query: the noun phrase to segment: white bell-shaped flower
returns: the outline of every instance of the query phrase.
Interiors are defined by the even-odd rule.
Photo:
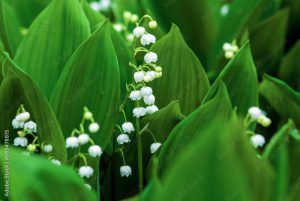
[[[87,144],[88,143],[90,138],[88,134],[82,133],[84,134],[80,134],[78,137],[78,143],[81,145]]]
[[[144,61],[148,64],[156,62],[158,59],[157,54],[153,52],[147,52],[149,53],[145,54],[144,59]]]
[[[259,117],[263,115],[263,111],[258,107],[255,106],[251,107],[248,109],[248,113],[253,120],[257,120]]]
[[[66,140],[66,148],[77,148],[79,143],[78,142],[78,138],[73,136],[74,137],[68,137]]]
[[[79,174],[81,177],[85,177],[88,178],[93,175],[94,169],[93,171],[92,167],[88,166],[81,166],[79,169]]]
[[[153,105],[155,102],[155,96],[151,94],[152,95],[146,96],[145,95],[143,99],[145,104],[149,105]]]
[[[51,161],[54,165],[61,166],[61,162],[60,161],[55,159],[51,159]]]
[[[16,118],[12,120],[12,123],[13,129],[23,128],[24,126],[24,122],[20,121],[19,122]]]
[[[135,28],[134,27],[133,33],[135,37],[140,37],[144,35],[145,33],[145,28],[140,26],[139,26]]]
[[[152,154],[156,152],[159,148],[161,145],[161,143],[157,142],[153,143],[152,143],[150,147],[150,151]]]
[[[90,155],[90,156],[95,157],[99,157],[101,156],[103,152],[100,146],[96,145],[93,145],[89,147],[88,151]]]
[[[24,124],[24,128],[25,130],[29,130],[36,133],[37,131],[37,126],[35,122],[33,121],[29,121]]]
[[[130,122],[126,122],[122,124],[122,130],[126,133],[130,133],[134,131],[135,130],[133,124]]]
[[[131,175],[132,175],[132,170],[130,166],[126,165],[122,166],[120,168],[120,174],[122,177],[126,176],[127,177]]]
[[[155,105],[149,105],[151,106],[147,106],[146,109],[147,114],[152,114],[157,111],[159,110],[157,106]]]
[[[18,146],[25,147],[27,146],[28,142],[27,138],[23,137],[18,137],[14,139],[14,146]]]
[[[143,81],[143,76],[144,78],[145,72],[143,71],[137,71],[139,72],[135,72],[134,75],[134,79],[136,83]]]
[[[47,153],[48,153],[52,152],[53,148],[53,146],[51,144],[47,144],[43,146],[43,151]]]
[[[98,123],[94,122],[95,123],[91,123],[89,126],[89,130],[91,133],[95,133],[98,132],[98,131],[100,127]]]
[[[126,134],[120,134],[117,138],[117,143],[123,145],[121,144],[128,143],[130,142],[129,136]]]
[[[129,96],[130,99],[134,101],[139,100],[142,98],[142,97],[139,90],[134,90],[133,92],[132,90]]]
[[[133,116],[137,118],[141,117],[145,115],[146,115],[146,109],[142,107],[137,107],[139,108],[134,108],[133,111]]]
[[[152,95],[153,91],[151,87],[149,87],[145,86],[147,87],[142,87],[140,90],[140,94],[143,96],[147,96]]]
[[[156,37],[154,35],[147,33],[148,34],[144,34],[141,38],[141,43],[143,46],[148,45],[152,43],[155,43],[156,41]]]
[[[251,142],[255,148],[260,147],[262,147],[265,143],[265,139],[262,135],[258,134],[254,134],[256,135],[251,136],[251,139],[250,137]]]

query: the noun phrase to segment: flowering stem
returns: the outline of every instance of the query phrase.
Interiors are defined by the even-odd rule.
[[[138,118],[136,118],[136,130],[137,146],[137,151],[138,163],[138,167],[139,183],[139,192],[142,192],[143,188],[143,161],[142,144],[140,132],[140,128],[139,123],[140,123]]]
[[[121,150],[123,149],[119,149],[119,151],[120,151],[123,163],[124,167],[126,164],[126,163],[123,151]]]

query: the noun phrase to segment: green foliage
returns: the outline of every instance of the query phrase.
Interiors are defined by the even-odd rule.
[[[11,136],[10,141],[16,136],[16,131],[12,131],[11,122],[14,118],[17,110],[22,103],[28,110],[31,114],[37,125],[38,136],[41,141],[47,144],[51,144],[53,147],[53,153],[54,157],[63,162],[66,161],[66,149],[64,145],[64,140],[63,135],[57,120],[51,107],[46,98],[34,81],[23,71],[19,68],[16,65],[9,57],[4,62],[2,71],[4,78],[0,88],[0,117],[1,115],[0,127],[1,131],[10,130]],[[1,134],[1,141],[5,137]]]

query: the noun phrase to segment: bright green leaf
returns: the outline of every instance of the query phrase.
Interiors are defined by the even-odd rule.
[[[174,100],[179,100],[180,108],[185,115],[190,113],[198,107],[201,103],[209,87],[209,83],[202,65],[192,50],[188,47],[183,39],[178,27],[174,23],[169,33],[152,46],[151,51],[155,52],[158,56],[158,60],[157,64],[163,68],[163,76],[159,79],[154,81],[151,85],[155,91],[156,103],[160,108],[166,106],[170,102]]]
[[[93,112],[95,121],[100,122],[100,129],[99,133],[90,136],[95,140],[95,143],[100,144],[103,149],[104,149],[111,137],[112,132],[117,116],[120,88],[118,62],[110,35],[108,22],[106,21],[98,27],[96,31],[85,41],[83,42],[72,56],[61,75],[57,85],[53,93],[51,100],[53,107],[65,135],[69,136],[72,130],[78,127],[82,117],[83,107],[86,106]]]
[[[48,98],[49,98],[63,68],[70,57],[81,42],[90,34],[90,30],[88,21],[84,14],[84,13],[78,0],[53,0],[49,5],[32,23],[26,36],[23,40],[16,55],[15,60],[38,84],[46,96]]]

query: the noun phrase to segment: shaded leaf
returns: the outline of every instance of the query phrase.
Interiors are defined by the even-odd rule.
[[[31,25],[27,34],[24,38],[20,46],[16,55],[15,60],[38,84],[46,96],[48,98],[49,98],[62,70],[66,63],[77,47],[89,34],[90,32],[89,24],[82,10],[81,5],[78,0],[53,0],[49,5],[34,21]]]
[[[227,119],[230,117],[232,110],[231,104],[227,93],[225,85],[221,82],[216,93],[212,100],[201,106],[191,114],[188,116],[174,128],[165,142],[162,146],[161,151],[159,157],[159,170],[161,174],[165,174],[172,166],[177,159],[178,155],[186,149],[198,136],[203,135],[210,129],[215,126],[215,122],[216,118],[222,118]]]
[[[297,92],[291,89],[287,84],[280,80],[265,74],[263,78],[264,78],[262,83],[260,85],[259,89],[260,93],[280,115],[284,118],[289,119],[287,118],[292,118],[299,127],[300,123],[300,94]]]
[[[300,56],[299,58],[300,52],[300,40],[297,41],[297,42],[286,55],[282,58],[281,63],[279,70],[279,77],[286,82],[291,86],[299,90],[300,90]]]
[[[273,72],[276,70],[275,68],[278,64],[283,53],[286,41],[286,35],[289,12],[288,8],[278,12],[260,23],[250,31],[250,41],[253,55],[259,74],[261,74],[264,72]]]
[[[20,28],[20,24],[15,11],[13,7],[6,2],[6,0],[1,0],[0,3],[0,36],[6,51],[13,57],[19,44],[21,40]]]
[[[172,28],[169,33],[152,46],[151,51],[156,52],[159,58],[157,64],[163,67],[163,76],[151,84],[155,92],[156,99],[156,103],[160,108],[166,106],[170,102],[174,100],[178,100],[183,114],[189,114],[200,105],[209,87],[209,83],[202,65],[196,56],[189,47],[185,43],[177,26],[173,24]]]
[[[62,128],[62,129],[67,137],[74,128],[78,127],[82,116],[83,107],[87,106],[93,113],[95,120],[100,123],[100,129],[99,133],[90,136],[95,140],[95,143],[99,144],[104,149],[111,137],[112,132],[117,116],[120,89],[118,64],[117,59],[109,31],[109,25],[107,21],[100,25],[97,29],[87,40],[83,42],[69,60],[63,72],[53,93],[51,100],[53,107]]]
[[[224,68],[213,85],[212,86],[206,96],[202,104],[204,104],[211,99],[215,92],[220,81],[224,82],[227,88],[230,99],[233,107],[237,107],[237,111],[239,115],[245,115],[249,107],[254,106],[258,104],[258,84],[256,70],[251,54],[250,50],[249,43],[246,43]]]
[[[10,59],[6,59],[3,65],[4,79],[1,85],[0,90],[0,116],[1,114],[0,130],[10,130],[11,136],[10,140],[17,136],[16,131],[12,130],[11,122],[15,116],[18,108],[22,104],[30,113],[32,119],[36,122],[37,126],[38,139],[47,144],[51,144],[53,147],[53,155],[59,160],[63,162],[66,160],[66,154],[65,141],[63,135],[56,118],[54,114],[50,105],[38,87],[30,77],[16,66]],[[2,140],[4,135],[1,135]]]
[[[72,200],[91,201],[95,201],[96,197],[94,193],[86,188],[82,180],[77,173],[75,173],[72,169],[63,166],[59,167],[46,160],[41,157],[35,156],[27,156],[12,148],[9,148],[9,166],[3,157],[0,158],[1,164],[1,180],[3,180],[4,170],[9,167],[10,189],[10,201],[48,201],[55,200],[68,201]],[[4,148],[0,149],[1,157],[4,156],[5,151]],[[4,195],[2,192],[1,197]]]

